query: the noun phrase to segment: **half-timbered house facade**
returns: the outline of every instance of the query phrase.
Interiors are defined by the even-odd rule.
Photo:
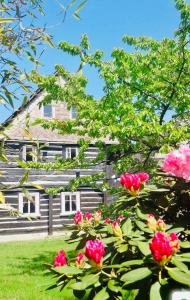
[[[7,210],[0,210],[0,235],[6,235],[32,233],[36,233],[40,232],[49,233],[63,229],[65,224],[71,222],[71,217],[77,210],[90,211],[97,209],[100,204],[103,200],[103,194],[97,189],[93,189],[86,186],[82,186],[75,192],[68,191],[60,193],[52,197],[45,192],[46,188],[67,185],[71,179],[82,176],[104,171],[105,167],[103,164],[85,169],[73,169],[62,171],[30,170],[27,186],[25,186],[30,195],[29,198],[33,201],[29,201],[21,187],[12,188],[4,192],[6,202],[19,212],[19,215],[11,215]],[[54,118],[63,120],[76,118],[76,108],[67,109],[67,104],[62,102],[45,105],[40,107],[39,104],[42,100],[45,94],[43,90],[38,89],[25,105],[20,108],[9,118],[3,123],[10,126],[6,133],[8,137],[5,143],[5,150],[9,163],[0,161],[1,183],[8,186],[16,186],[26,170],[18,166],[17,160],[30,161],[35,161],[39,158],[41,162],[53,162],[56,156],[73,159],[78,154],[79,146],[77,143],[78,137],[75,135],[61,135],[54,131],[43,129],[40,125],[30,126],[30,133],[33,139],[44,146],[40,148],[40,153],[35,156],[35,145],[28,137],[25,132],[27,115],[30,115],[30,122],[33,123],[38,118],[45,118],[49,119]],[[91,159],[97,157],[98,149],[91,144],[85,153],[86,159]],[[31,182],[42,187],[37,189],[29,183]]]

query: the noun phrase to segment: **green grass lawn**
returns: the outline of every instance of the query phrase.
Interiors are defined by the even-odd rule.
[[[46,291],[45,290],[51,278],[44,274],[46,269],[43,264],[46,263],[52,263],[55,255],[58,250],[63,249],[65,251],[69,250],[69,246],[64,243],[63,238],[57,239],[48,239],[37,241],[13,242],[2,244],[0,244],[0,300],[40,300],[63,299],[61,292],[57,289]],[[68,295],[68,300],[74,297]],[[63,300],[67,300],[65,296]]]

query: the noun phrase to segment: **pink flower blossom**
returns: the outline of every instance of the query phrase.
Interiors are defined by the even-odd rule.
[[[137,173],[138,176],[141,182],[142,183],[143,183],[147,182],[149,178],[149,174],[148,174],[144,172],[140,172],[142,173]]]
[[[85,252],[86,257],[90,260],[93,265],[102,266],[103,256],[105,252],[104,245],[104,244],[101,240],[95,239],[97,240],[91,240],[87,241],[86,245]]]
[[[151,230],[156,231],[157,227],[157,222],[155,216],[153,214],[149,214],[148,216],[147,223],[148,226]]]
[[[57,255],[54,259],[54,267],[57,267],[67,265],[66,255],[64,251],[62,250],[60,250]]]
[[[137,195],[140,189],[149,178],[149,175],[146,173],[140,173],[132,174],[126,173],[122,175],[121,174],[120,181],[121,185],[122,185],[133,195]]]
[[[84,258],[84,254],[82,253],[78,253],[78,254],[75,261],[76,263],[76,265],[83,267],[84,267],[85,263]]]
[[[75,224],[80,225],[82,222],[83,224],[83,215],[81,211],[77,211],[73,220],[74,220]]]
[[[190,147],[187,145],[181,145],[178,150],[175,150],[168,153],[164,160],[164,162],[162,166],[163,171],[174,176],[182,178],[188,182],[190,181]]]
[[[86,212],[86,215],[85,213],[84,219],[90,221],[92,217],[92,214],[90,212]]]

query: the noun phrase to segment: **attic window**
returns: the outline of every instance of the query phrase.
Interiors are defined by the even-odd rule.
[[[53,116],[53,108],[51,104],[47,104],[43,106],[43,116],[46,118],[52,118]]]
[[[74,120],[75,118],[76,120],[77,115],[77,111],[76,107],[71,107],[70,112],[70,118]]]

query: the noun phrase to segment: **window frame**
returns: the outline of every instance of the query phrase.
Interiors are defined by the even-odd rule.
[[[66,216],[75,214],[76,212],[80,210],[80,192],[61,192],[61,211],[60,216]],[[70,198],[70,204],[72,200],[72,198],[71,200],[72,195],[76,195],[76,210],[72,211],[73,210],[67,211],[65,209],[65,196],[69,196]]]
[[[77,116],[77,111],[76,107],[72,106],[70,109],[70,119],[72,120],[76,120]],[[75,117],[73,117],[73,109],[75,109]]]
[[[53,105],[51,104],[47,104],[45,105],[46,104],[42,105],[42,112],[43,118],[50,119],[54,118],[55,116],[55,109]],[[47,116],[45,116],[44,111],[45,106],[51,106],[52,108],[52,116],[51,117]]]
[[[25,193],[22,193],[22,192],[18,194],[18,210],[20,214],[24,217],[39,217],[41,216],[40,211],[40,196],[39,192],[29,192],[29,194],[33,197],[35,197],[35,212],[33,213],[23,213],[23,211],[24,206],[23,205],[24,201],[23,201],[25,196],[26,197]]]
[[[29,145],[30,144],[26,145],[23,145],[22,150],[22,161],[26,162],[30,162],[26,160],[27,152],[27,146],[29,149],[29,147],[33,150],[30,152],[34,152],[36,155],[36,156],[32,156],[32,162],[37,162],[37,151],[36,147],[33,145]]]
[[[74,157],[77,157],[79,153],[79,148],[74,146],[75,147],[69,146],[71,147],[65,147],[65,158],[68,159],[72,159],[71,156],[71,149],[75,149],[76,151],[76,156]],[[68,155],[69,152],[70,155]]]

